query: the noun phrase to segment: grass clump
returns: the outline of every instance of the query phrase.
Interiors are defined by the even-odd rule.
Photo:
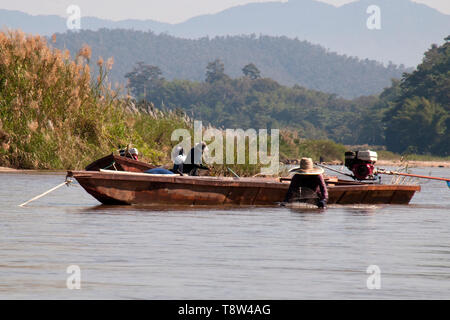
[[[313,161],[318,161],[321,159],[326,162],[337,161],[343,161],[345,156],[345,152],[347,149],[344,145],[336,143],[330,140],[311,140],[300,138],[297,131],[287,129],[280,132],[280,160],[282,161],[295,159],[299,159],[303,157],[308,157],[313,159]]]
[[[112,59],[97,61],[98,74],[97,79],[91,79],[91,49],[87,46],[83,46],[74,60],[70,56],[69,52],[51,48],[43,37],[27,35],[19,31],[0,31],[0,166],[27,169],[79,169],[96,159],[131,142],[145,154],[144,161],[157,162],[169,159],[170,153],[165,154],[162,145],[170,145],[170,135],[172,128],[189,127],[184,118],[173,113],[153,113],[131,112],[137,108],[130,98],[119,98],[119,90],[113,90],[107,80],[109,71],[114,63]]]

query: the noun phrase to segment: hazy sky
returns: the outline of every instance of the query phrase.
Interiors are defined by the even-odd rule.
[[[71,4],[78,5],[81,9],[83,16],[93,16],[115,20],[131,18],[140,19],[151,19],[163,22],[178,23],[197,15],[218,12],[230,7],[251,2],[267,2],[271,1],[288,2],[284,0],[195,0],[100,0],[13,0],[0,0],[0,8],[14,10],[18,10],[32,14],[54,14],[62,16],[67,16],[66,9]],[[413,1],[425,4],[447,14],[450,14],[450,0],[413,0]],[[336,6],[351,2],[356,0],[319,0]]]

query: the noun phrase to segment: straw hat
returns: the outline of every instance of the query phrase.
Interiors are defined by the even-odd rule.
[[[290,172],[295,172],[296,174],[313,175],[318,175],[323,173],[324,171],[322,168],[314,167],[313,162],[311,158],[302,158],[300,162],[300,167],[298,168],[291,169]]]

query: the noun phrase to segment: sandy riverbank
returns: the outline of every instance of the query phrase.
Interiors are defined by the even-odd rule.
[[[408,161],[409,168],[410,167],[437,167],[450,168],[450,161]],[[377,161],[376,165],[380,167],[383,166],[387,166],[398,167],[402,165],[404,165],[398,160],[381,160]]]
[[[409,161],[408,163],[410,168],[415,167],[433,167],[450,168],[450,161]],[[60,173],[62,174],[66,172],[65,170],[33,170],[17,169],[5,167],[0,167],[0,173]],[[376,164],[379,168],[384,166],[389,167],[399,167],[403,164],[398,160],[379,160]],[[338,162],[333,163],[328,163],[328,165],[344,165]]]
[[[0,167],[0,172],[5,172],[18,171],[18,170],[10,168],[4,167]]]
[[[44,174],[63,174],[67,172],[64,170],[37,170],[21,169],[17,169],[5,167],[0,167],[0,173],[17,173]]]
[[[410,168],[417,167],[433,167],[450,168],[450,161],[417,161],[409,160],[408,164]],[[379,160],[375,163],[377,167],[399,167],[404,165],[406,163],[403,163],[399,160]],[[338,161],[334,161],[332,162],[327,162],[322,164],[327,165],[334,165],[341,166],[345,165],[342,162]]]

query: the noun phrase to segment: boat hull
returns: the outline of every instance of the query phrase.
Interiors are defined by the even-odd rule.
[[[102,169],[107,169],[120,171],[135,172],[144,172],[150,169],[156,168],[156,165],[149,164],[129,158],[111,154],[104,157],[92,163],[86,167],[85,171],[99,171]]]
[[[289,182],[282,182],[261,178],[241,178],[203,177],[152,175],[140,173],[113,172],[77,171],[69,171],[68,175],[74,177],[86,191],[103,204],[113,205],[117,204],[138,205],[210,205],[214,206],[221,205],[252,205],[261,206],[274,205],[283,201],[289,186]],[[408,204],[416,191],[420,191],[420,186],[365,184],[355,185],[336,185],[328,187],[329,197],[328,204]]]

